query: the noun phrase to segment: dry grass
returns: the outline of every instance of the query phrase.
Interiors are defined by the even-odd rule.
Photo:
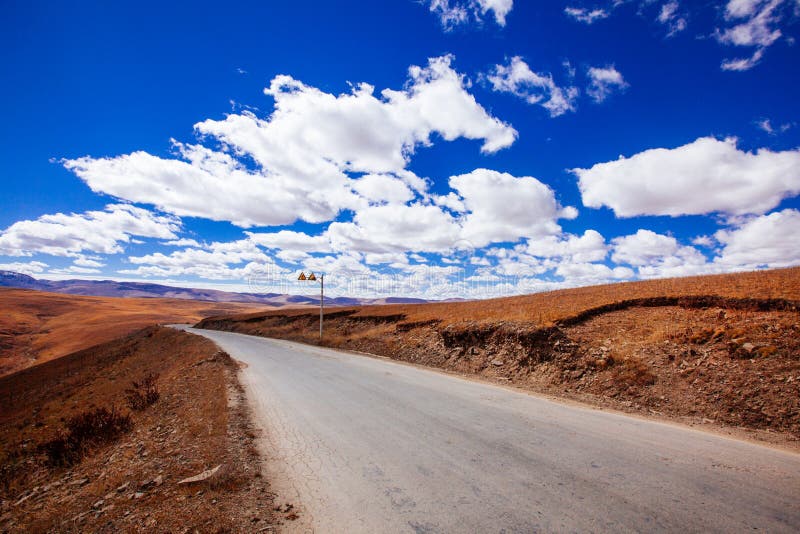
[[[500,322],[523,323],[534,326],[546,326],[589,309],[626,300],[659,297],[678,297],[690,295],[711,295],[723,297],[800,300],[800,267],[776,270],[619,283],[570,289],[512,297],[462,302],[369,306],[333,309],[328,313],[332,315],[350,311],[354,312],[351,317],[382,317],[404,315],[404,323],[417,323],[436,322],[442,327],[467,323],[492,324]],[[282,316],[315,315],[315,310],[296,309],[242,314],[234,316],[239,320],[267,316]]]
[[[92,297],[68,295],[18,289],[0,288],[0,308],[3,312],[0,316],[0,376],[98,344],[103,343],[155,323],[194,322],[206,316],[224,313],[237,313],[265,307],[248,304],[208,302],[174,299]]]

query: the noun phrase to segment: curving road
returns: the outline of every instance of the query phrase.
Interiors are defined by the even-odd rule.
[[[635,532],[741,532],[745,531],[792,532],[800,531],[800,455],[670,425],[557,403],[527,394],[398,363],[294,343],[231,333],[185,328],[210,339],[235,358],[247,364],[242,377],[257,417],[266,434],[264,450],[280,502],[301,503],[299,520],[285,524],[288,531],[343,532]]]

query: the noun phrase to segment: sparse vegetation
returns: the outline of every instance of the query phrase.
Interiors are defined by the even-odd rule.
[[[264,529],[273,523],[272,495],[266,479],[260,476],[258,453],[243,393],[235,377],[236,365],[207,339],[166,328],[152,328],[8,375],[0,377],[0,532],[207,532],[248,532]],[[142,386],[148,376],[156,377],[160,399],[145,410],[129,412],[123,397],[133,378]],[[179,486],[176,482],[223,463],[226,475],[199,488]],[[129,419],[134,427],[125,432]]]
[[[61,432],[59,436],[43,444],[40,448],[46,455],[48,464],[55,467],[68,466],[78,462],[91,447],[101,445],[115,440],[122,434],[129,431],[133,428],[133,421],[130,414],[124,414],[112,406],[111,408],[101,407],[93,409],[72,417],[67,421],[65,430]]]
[[[156,382],[158,374],[150,373],[139,381],[132,382],[132,387],[125,390],[125,396],[127,404],[132,410],[141,411],[153,404],[159,399],[160,395]]]

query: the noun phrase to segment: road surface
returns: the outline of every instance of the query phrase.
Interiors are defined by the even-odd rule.
[[[299,503],[300,519],[285,526],[293,532],[574,532],[742,532],[746,531],[793,532],[800,531],[800,455],[684,428],[550,401],[528,394],[394,362],[283,341],[231,333],[186,328],[212,340],[233,357],[247,364],[242,377],[259,424],[264,428],[268,471],[281,502]]]

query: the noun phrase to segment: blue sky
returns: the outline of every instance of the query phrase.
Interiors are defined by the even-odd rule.
[[[292,281],[299,269],[326,272],[334,294],[486,297],[616,281],[787,266],[800,263],[800,120],[798,103],[800,3],[796,0],[724,0],[699,3],[680,0],[525,2],[510,0],[395,0],[385,1],[210,3],[2,3],[0,14],[2,208],[0,212],[0,267],[48,278],[110,278],[228,289],[297,292],[311,290]]]

